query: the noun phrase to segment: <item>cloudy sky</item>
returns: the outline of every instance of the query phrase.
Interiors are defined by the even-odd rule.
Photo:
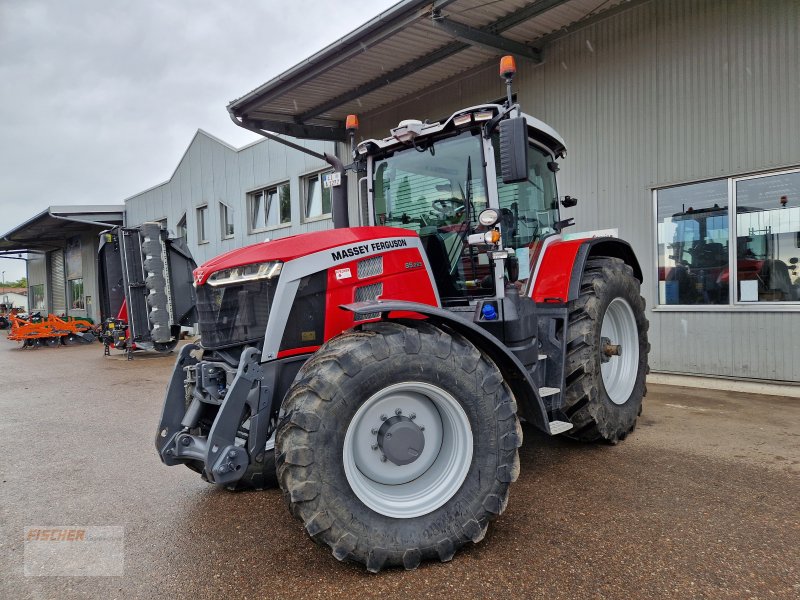
[[[169,177],[198,127],[238,147],[257,137],[231,123],[225,108],[228,102],[269,80],[391,6],[397,0],[371,0],[359,3],[343,0],[136,0],[0,0],[0,236],[52,204],[114,204]],[[25,275],[23,262],[0,259],[7,281]]]

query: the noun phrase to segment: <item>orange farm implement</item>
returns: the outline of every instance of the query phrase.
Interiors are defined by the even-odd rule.
[[[69,317],[63,318],[50,314],[45,319],[34,315],[25,319],[10,315],[11,327],[7,339],[21,342],[21,348],[35,348],[46,345],[53,347],[60,345],[70,345],[80,343],[90,343],[95,340],[94,325],[88,320]]]

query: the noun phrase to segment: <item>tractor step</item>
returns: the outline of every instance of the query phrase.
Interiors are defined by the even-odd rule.
[[[550,433],[553,435],[557,435],[565,432],[573,428],[573,424],[571,423],[557,420],[549,422]]]
[[[539,387],[539,393],[541,397],[544,397],[554,395],[560,393],[561,390],[559,388],[551,387]]]

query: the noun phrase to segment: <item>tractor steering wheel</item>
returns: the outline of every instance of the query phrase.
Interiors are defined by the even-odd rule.
[[[449,198],[437,199],[432,202],[432,209],[443,218],[448,218],[459,215],[465,210],[465,204],[463,200],[455,197]]]

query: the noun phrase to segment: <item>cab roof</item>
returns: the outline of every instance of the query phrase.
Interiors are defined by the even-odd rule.
[[[422,123],[419,135],[416,137],[419,139],[456,129],[454,121],[457,117],[484,112],[492,112],[493,116],[498,114],[504,107],[497,104],[483,104],[459,110],[446,119],[432,123]],[[529,136],[543,144],[553,152],[555,156],[565,154],[566,150],[565,142],[558,132],[546,123],[532,116],[522,113],[526,120]],[[376,148],[382,150],[390,150],[396,147],[403,148],[408,146],[392,135],[391,135],[379,140],[373,139],[365,140],[358,145],[359,150],[363,149],[365,154],[371,148]],[[464,128],[474,126],[475,122],[464,124]]]

